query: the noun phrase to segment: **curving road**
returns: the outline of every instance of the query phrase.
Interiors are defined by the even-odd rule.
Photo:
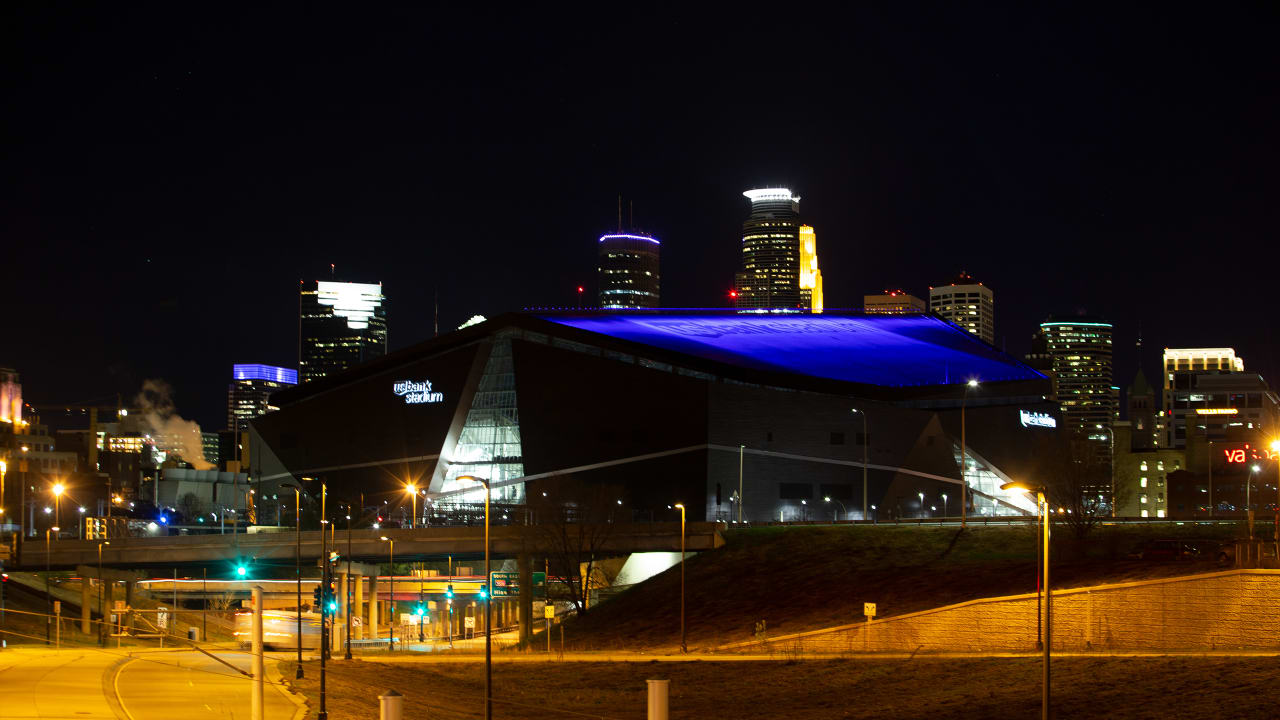
[[[224,720],[250,718],[250,679],[223,664],[196,651],[134,652],[91,649],[52,650],[23,648],[0,651],[0,720],[94,718],[113,720]],[[272,680],[280,680],[269,659],[264,716],[270,720],[290,720],[301,715],[302,707]],[[219,657],[247,671],[250,657],[243,653],[217,653]]]

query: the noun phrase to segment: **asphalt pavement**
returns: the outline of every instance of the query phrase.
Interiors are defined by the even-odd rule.
[[[39,718],[104,718],[112,720],[225,720],[250,718],[251,679],[225,664],[196,651],[117,651],[93,649],[45,649],[11,648],[0,652],[0,720]],[[291,720],[302,715],[301,700],[286,691],[274,662],[269,660],[265,693],[265,717],[271,720]],[[218,652],[217,657],[247,672],[251,660],[246,653]]]

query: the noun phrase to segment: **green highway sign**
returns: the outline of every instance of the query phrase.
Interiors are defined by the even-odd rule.
[[[492,597],[514,597],[520,594],[519,572],[491,572],[490,584]],[[546,587],[546,574],[542,572],[533,572],[532,577],[532,585],[535,590]]]

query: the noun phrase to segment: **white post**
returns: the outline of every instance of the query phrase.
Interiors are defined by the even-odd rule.
[[[394,690],[390,690],[379,696],[380,706],[380,720],[401,720],[403,708],[403,696]]]
[[[253,684],[251,692],[251,720],[264,720],[264,670],[263,647],[263,589],[259,586],[254,586],[252,590],[253,613],[252,620],[252,668]]]
[[[647,720],[668,720],[669,680],[665,679],[647,679],[648,696]]]

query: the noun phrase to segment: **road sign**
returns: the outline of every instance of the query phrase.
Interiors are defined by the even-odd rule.
[[[864,602],[864,615],[869,619],[873,619],[876,615],[876,603]]]
[[[157,607],[157,627],[162,630],[167,628],[168,622],[168,609],[164,607]]]
[[[61,601],[54,600],[53,605],[54,615],[61,615]]]
[[[467,629],[475,629],[475,617],[469,616],[464,618],[464,627]]]
[[[555,609],[554,605],[548,603],[544,607],[544,616],[547,620],[555,617]]]
[[[519,572],[496,572],[491,572],[492,597],[511,597],[518,596],[520,591]],[[532,577],[533,588],[537,590],[546,587],[546,572],[533,572]]]

